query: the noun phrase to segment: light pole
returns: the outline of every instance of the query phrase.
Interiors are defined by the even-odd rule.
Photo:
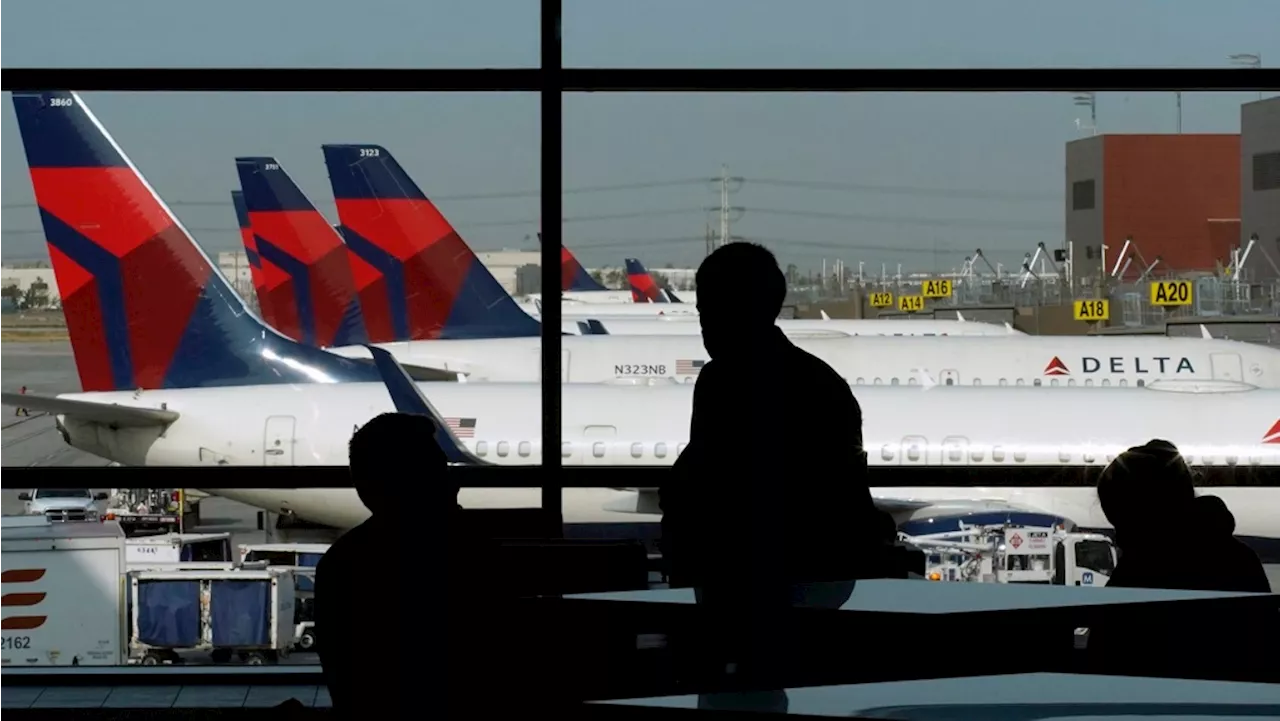
[[[1230,63],[1234,65],[1259,69],[1262,69],[1262,58],[1260,53],[1240,53],[1233,54],[1228,57]],[[1262,90],[1258,90],[1258,99],[1262,100]]]
[[[1182,134],[1182,91],[1175,91],[1177,111],[1176,134]]]
[[[1085,106],[1089,107],[1090,113],[1090,128],[1091,133],[1096,135],[1097,131],[1096,112],[1096,94],[1093,92],[1078,92],[1073,97],[1073,104],[1077,106]]]

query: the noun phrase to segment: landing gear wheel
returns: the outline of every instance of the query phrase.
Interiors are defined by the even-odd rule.
[[[163,665],[163,658],[154,652],[147,652],[141,660],[141,665],[148,666]]]

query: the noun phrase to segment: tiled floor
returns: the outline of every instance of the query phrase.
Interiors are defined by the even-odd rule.
[[[0,690],[0,700],[3,708],[25,708],[40,709],[63,708],[214,708],[273,707],[293,697],[309,707],[327,707],[332,704],[327,689],[315,686],[212,686],[53,687],[5,687]]]

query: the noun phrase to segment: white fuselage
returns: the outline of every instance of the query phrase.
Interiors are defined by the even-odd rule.
[[[1192,464],[1280,468],[1280,444],[1261,442],[1280,416],[1280,393],[1268,390],[1199,394],[1140,389],[867,388],[856,389],[866,423],[864,444],[872,466],[964,466],[972,469],[1103,465],[1124,449],[1158,437],[1176,443]],[[376,382],[71,394],[60,397],[146,408],[164,407],[181,415],[168,428],[114,428],[64,415],[58,418],[70,443],[78,448],[127,465],[333,466],[347,464],[347,443],[354,428],[394,407],[385,387]],[[568,466],[669,466],[685,447],[693,387],[673,384],[648,388],[583,385],[563,385],[561,459]],[[463,442],[476,457],[500,465],[525,465],[541,463],[541,389],[535,384],[476,384],[424,383],[419,386],[444,418],[474,419]],[[1067,518],[1086,527],[1107,527],[1091,489],[1048,490],[1040,488],[879,489],[879,495],[928,500],[1001,499]],[[363,512],[351,491],[209,491],[273,509],[288,496],[288,507],[305,518],[332,525]],[[1215,488],[1236,514],[1238,534],[1280,538],[1280,489]],[[568,520],[602,520],[601,504],[617,491],[566,491]],[[519,505],[520,491],[476,491],[465,503]],[[823,453],[823,448],[797,448],[796,453]],[[536,506],[537,490],[523,492]],[[307,499],[331,497],[324,505]]]
[[[913,321],[859,319],[780,319],[775,323],[789,337],[830,337],[876,335],[889,336],[993,336],[1026,335],[1019,331],[991,323],[942,320]],[[701,329],[696,316],[681,316],[657,318],[638,318],[623,316],[605,316],[596,318],[610,335],[700,335]]]
[[[592,318],[604,316],[639,317],[673,316],[678,317],[697,317],[698,313],[696,305],[691,303],[594,303],[563,302],[561,306],[561,315],[565,318]],[[521,306],[534,317],[540,317],[536,305]]]
[[[1264,387],[1280,387],[1280,349],[1225,340],[1131,336],[1018,336],[963,337],[882,336],[793,338],[794,344],[822,359],[854,386],[919,384],[922,372],[943,385],[1018,386],[1138,386],[1157,381],[1229,381]],[[596,383],[643,378],[665,378],[688,384],[696,380],[701,365],[710,359],[699,336],[563,336],[561,382]],[[403,364],[466,374],[469,380],[496,382],[537,382],[541,376],[540,338],[507,339],[416,341],[380,344]],[[361,345],[329,349],[334,353],[352,358],[370,358],[368,349]],[[783,369],[760,366],[760,379],[768,379]]]

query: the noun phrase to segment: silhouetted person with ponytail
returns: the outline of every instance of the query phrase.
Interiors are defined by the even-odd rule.
[[[1157,440],[1130,449],[1115,459],[1101,475],[1097,491],[1101,508],[1114,528],[1122,556],[1108,586],[1214,591],[1271,592],[1268,580],[1258,556],[1234,536],[1235,518],[1217,496],[1196,496],[1194,475],[1174,446],[1167,441]]]
[[[1154,440],[1119,455],[1102,473],[1096,490],[1103,511],[1114,529],[1121,557],[1107,587],[1233,592],[1270,593],[1270,585],[1257,554],[1233,536],[1236,521],[1221,499],[1211,495],[1196,496],[1195,476],[1173,444],[1162,440]],[[1276,629],[1274,613],[1196,614],[1194,605],[1187,607],[1193,616],[1171,620],[1166,611],[1101,624],[1090,632],[1089,647],[1095,659],[1123,673],[1130,664],[1184,669],[1189,665],[1223,668],[1232,665],[1251,672],[1259,661],[1249,659],[1272,646]]]

